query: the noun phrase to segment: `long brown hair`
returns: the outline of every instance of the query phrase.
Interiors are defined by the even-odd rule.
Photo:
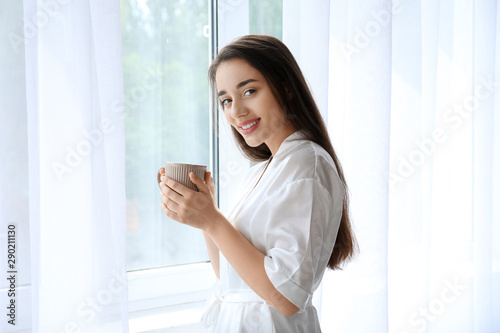
[[[280,40],[271,36],[261,35],[248,35],[239,38],[221,49],[216,58],[212,63],[209,70],[209,79],[211,84],[214,101],[218,101],[215,77],[219,64],[232,59],[243,59],[256,69],[264,76],[282,108],[286,117],[293,125],[295,129],[300,130],[307,140],[313,141],[325,149],[331,156],[337,169],[339,177],[345,188],[345,195],[343,199],[343,211],[335,245],[327,266],[331,269],[340,269],[344,263],[353,258],[357,251],[357,243],[353,233],[349,217],[349,204],[348,191],[341,165],[330,141],[326,127],[302,73],[291,52]],[[272,155],[270,150],[265,143],[257,147],[249,146],[239,132],[231,127],[240,149],[252,161],[263,161],[269,159]]]

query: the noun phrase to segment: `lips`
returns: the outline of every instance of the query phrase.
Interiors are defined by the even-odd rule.
[[[240,123],[239,122],[238,127],[242,128],[242,127],[252,123],[256,121],[260,120],[260,118],[254,118],[256,119],[251,119]]]
[[[257,120],[253,122],[243,126],[241,128],[246,130],[247,129],[248,129],[255,125],[260,120]]]
[[[258,119],[254,119],[243,122],[238,124],[238,127],[240,127],[242,133],[246,135],[247,134],[249,134],[255,130],[258,126],[260,122],[260,118],[256,118]]]

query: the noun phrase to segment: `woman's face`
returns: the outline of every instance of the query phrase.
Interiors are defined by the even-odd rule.
[[[231,59],[220,64],[216,73],[216,82],[218,93],[218,97],[221,103],[227,120],[243,137],[249,146],[255,147],[265,143],[274,155],[284,139],[295,131],[292,124],[285,119],[284,113],[278,101],[274,95],[265,77],[256,69],[243,59]]]

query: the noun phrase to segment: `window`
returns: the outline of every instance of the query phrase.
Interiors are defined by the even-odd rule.
[[[156,183],[156,172],[167,161],[209,165],[211,152],[209,127],[210,119],[207,74],[209,62],[209,39],[206,30],[208,23],[208,4],[207,0],[181,1],[164,1],[160,0],[138,1],[122,0],[122,13],[123,63],[124,69],[126,138],[127,241],[127,261],[129,270],[177,265],[208,260],[202,235],[199,231],[169,220],[159,207],[161,201]]]
[[[249,1],[249,34],[264,34],[271,35],[279,39],[282,39],[282,22],[283,0],[278,1],[274,0],[255,1]]]
[[[160,208],[161,201],[156,181],[157,170],[167,161],[207,165],[210,171],[215,169],[213,156],[218,156],[219,149],[211,129],[210,99],[207,73],[210,62],[212,38],[210,16],[215,5],[219,10],[219,21],[230,14],[244,15],[248,23],[239,34],[248,33],[265,33],[281,38],[282,20],[282,0],[256,1],[229,0],[225,1],[207,0],[121,0],[124,82],[125,88],[127,224],[127,264],[129,272],[129,292],[132,333],[138,327],[145,329],[144,323],[138,324],[143,317],[147,316],[148,329],[157,329],[154,319],[186,328],[200,317],[190,312],[188,320],[181,313],[194,310],[200,315],[208,289],[215,279],[209,260],[201,231],[183,225],[171,220],[163,214]],[[233,147],[228,151],[223,143],[221,158],[215,162],[221,163],[220,173],[213,174],[216,180],[220,177],[221,195],[221,205],[227,207],[237,182],[233,181],[249,164],[245,161],[237,174],[225,171],[239,154]],[[174,323],[172,317],[164,317],[165,313],[177,313]],[[221,141],[228,140],[227,134],[221,133]],[[225,36],[235,33],[225,31]]]

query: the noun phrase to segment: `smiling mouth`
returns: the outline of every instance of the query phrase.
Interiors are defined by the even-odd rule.
[[[246,130],[252,127],[257,124],[260,120],[261,119],[258,119],[253,122],[248,124],[241,127],[242,129]]]
[[[250,134],[257,129],[260,123],[261,118],[259,118],[252,121],[243,122],[241,126],[239,126],[241,134],[245,135],[249,135]]]

